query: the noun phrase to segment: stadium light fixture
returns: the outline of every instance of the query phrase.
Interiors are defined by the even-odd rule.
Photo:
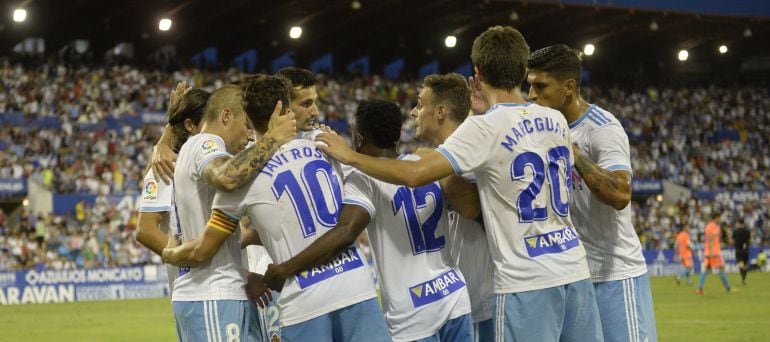
[[[649,30],[652,31],[657,31],[659,28],[658,24],[654,19],[649,25]]]
[[[158,27],[160,31],[169,31],[172,25],[172,21],[171,20],[167,18],[160,19]]]
[[[293,28],[292,26],[289,32],[289,37],[293,39],[297,39],[301,37],[302,33],[302,28],[298,26],[294,26]]]
[[[15,9],[13,13],[13,21],[16,22],[20,23],[25,21],[26,20],[27,12],[25,9]]]
[[[351,3],[351,9],[356,10],[360,10],[362,6],[361,2],[357,0],[353,0]]]
[[[685,61],[688,59],[689,55],[688,51],[686,50],[680,50],[678,54],[678,59],[681,61]]]
[[[586,56],[590,56],[594,54],[595,50],[595,46],[594,45],[589,43],[584,46],[584,50],[583,51]]]
[[[718,51],[721,53],[719,54],[724,54],[728,52],[728,47],[726,45],[722,45],[720,47],[719,45]]]
[[[752,36],[752,32],[747,26],[743,32],[743,36],[747,38]]]
[[[518,21],[519,19],[519,15],[516,10],[513,10],[509,15],[509,20],[512,21]]]
[[[457,42],[457,38],[455,36],[451,35],[450,35],[445,38],[445,43],[446,47],[450,48],[454,48],[455,47]]]

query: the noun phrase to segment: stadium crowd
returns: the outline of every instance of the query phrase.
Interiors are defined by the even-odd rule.
[[[0,211],[0,271],[28,267],[68,268],[83,267],[120,266],[160,262],[159,258],[134,240],[133,233],[136,223],[136,207],[119,207],[108,199],[108,194],[137,194],[153,145],[161,133],[161,125],[145,125],[141,127],[92,128],[108,118],[138,117],[145,112],[164,112],[170,89],[180,80],[197,87],[213,89],[238,80],[241,74],[234,69],[219,73],[190,69],[173,72],[150,71],[128,66],[98,67],[74,67],[50,63],[31,68],[0,60],[0,113],[23,113],[25,120],[41,116],[56,118],[60,124],[52,127],[32,127],[22,124],[3,124],[0,130],[0,178],[28,178],[53,192],[99,195],[94,206],[79,202],[73,215],[43,215],[23,209],[12,217]],[[675,88],[636,90],[600,87],[584,87],[587,99],[615,113],[629,135],[635,177],[642,179],[666,179],[685,186],[696,192],[767,191],[770,187],[770,155],[767,151],[770,135],[770,100],[766,88]],[[751,230],[754,246],[770,244],[770,198],[739,203],[724,197],[708,200],[695,197],[666,207],[653,197],[632,202],[635,213],[635,226],[645,249],[672,249],[678,227],[689,229],[695,246],[700,242],[708,213],[714,209],[731,213],[723,218],[727,230],[743,224]],[[414,139],[414,121],[408,114],[415,102],[420,81],[391,81],[378,76],[340,79],[319,75],[318,87],[320,120],[342,134],[349,135],[349,124],[358,102],[365,99],[383,99],[399,103],[406,119],[402,129],[400,151],[411,151],[421,144]]]

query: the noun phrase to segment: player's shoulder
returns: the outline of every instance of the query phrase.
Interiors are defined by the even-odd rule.
[[[578,127],[596,130],[601,129],[613,129],[620,128],[622,131],[622,127],[619,121],[614,114],[592,103],[583,115],[570,125],[571,128],[578,128]]]

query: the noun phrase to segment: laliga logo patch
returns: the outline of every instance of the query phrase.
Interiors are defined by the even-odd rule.
[[[205,156],[211,153],[219,151],[219,147],[218,146],[214,140],[205,140],[201,145],[202,154]]]
[[[158,186],[157,182],[153,179],[148,179],[145,183],[144,187],[143,196],[143,200],[146,202],[156,202],[158,199]]]

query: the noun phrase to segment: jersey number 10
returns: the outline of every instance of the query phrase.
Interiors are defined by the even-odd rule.
[[[305,238],[315,235],[316,231],[316,220],[322,226],[329,228],[334,227],[337,222],[342,199],[341,188],[337,177],[330,164],[323,160],[314,160],[304,166],[301,174],[302,186],[290,170],[282,172],[275,177],[272,189],[276,199],[280,199],[284,194],[288,194]],[[327,200],[327,196],[332,197]]]

